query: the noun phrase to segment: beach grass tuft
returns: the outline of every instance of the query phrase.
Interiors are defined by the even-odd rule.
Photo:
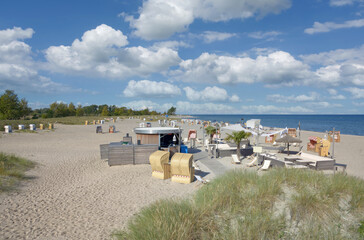
[[[358,178],[341,174],[327,175],[319,172],[295,169],[274,169],[264,174],[244,171],[231,171],[215,179],[200,189],[189,200],[161,200],[144,209],[129,221],[126,230],[117,232],[112,236],[118,239],[362,239],[364,232],[364,222],[362,218],[364,214],[364,181]]]
[[[13,186],[20,180],[24,179],[25,177],[24,172],[35,166],[35,163],[31,161],[27,160],[23,158],[17,157],[14,155],[10,155],[2,153],[0,153],[0,192],[1,192],[12,189]]]

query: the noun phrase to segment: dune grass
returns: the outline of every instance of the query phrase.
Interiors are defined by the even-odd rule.
[[[130,220],[125,230],[116,232],[113,236],[117,239],[270,239],[362,239],[364,235],[364,180],[340,174],[327,175],[314,171],[307,171],[295,169],[274,169],[264,174],[260,175],[254,172],[233,171],[217,178],[197,191],[195,195],[190,200],[165,200],[159,201],[144,209]]]
[[[21,180],[25,178],[24,172],[35,166],[35,163],[26,159],[2,153],[0,153],[0,192],[5,192],[3,191],[11,190],[15,185],[17,183]]]

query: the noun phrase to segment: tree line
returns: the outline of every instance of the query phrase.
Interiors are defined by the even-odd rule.
[[[159,112],[155,111],[151,111],[147,108],[142,110],[135,110],[125,107],[118,107],[114,105],[95,105],[83,106],[79,105],[76,107],[72,102],[68,104],[61,102],[54,102],[47,108],[42,108],[33,110],[28,106],[28,102],[24,98],[20,100],[13,90],[6,90],[4,94],[0,98],[0,119],[7,120],[12,120],[30,118],[36,119],[37,118],[51,118],[73,116],[129,116],[152,115],[163,115]],[[174,115],[176,111],[176,108],[172,106],[168,111],[163,113],[165,115]]]

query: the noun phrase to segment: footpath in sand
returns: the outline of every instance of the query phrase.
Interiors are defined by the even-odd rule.
[[[112,134],[107,133],[101,134],[95,134],[95,126],[74,126],[56,125],[55,131],[39,131],[39,133],[14,133],[0,137],[0,151],[17,155],[37,162],[38,166],[26,173],[33,179],[24,182],[16,191],[0,194],[0,239],[109,239],[113,230],[119,230],[126,226],[128,218],[135,214],[143,207],[159,199],[187,196],[198,188],[196,182],[188,185],[159,180],[151,178],[151,169],[149,165],[108,166],[107,162],[100,160],[99,144],[120,141],[127,132],[135,139],[132,129],[138,125],[136,120],[124,120],[114,124],[120,132]],[[108,124],[103,124],[104,132],[108,130]]]

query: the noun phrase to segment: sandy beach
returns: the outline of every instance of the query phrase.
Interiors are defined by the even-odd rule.
[[[136,140],[132,129],[138,126],[139,120],[128,119],[114,123],[118,132],[112,134],[106,133],[109,123],[103,125],[104,134],[96,134],[94,125],[85,126],[75,125],[55,125],[55,130],[45,130],[34,133],[21,133],[3,134],[0,140],[0,151],[27,158],[38,163],[37,167],[27,172],[28,180],[21,183],[17,190],[7,193],[0,194],[0,239],[110,239],[111,231],[123,229],[129,218],[135,214],[143,207],[159,199],[183,197],[188,197],[202,185],[198,181],[188,185],[155,179],[151,178],[151,169],[149,165],[130,165],[109,167],[106,161],[100,160],[99,144],[120,141],[127,132]],[[348,164],[347,173],[364,179],[364,136],[341,135],[341,142],[334,145],[336,162]],[[184,131],[182,137],[186,137],[189,128],[198,129],[198,138],[202,138],[201,125],[194,125],[182,124]],[[309,136],[323,136],[323,133],[303,131],[301,137],[305,147]],[[227,159],[220,159],[226,167],[242,169],[243,165],[231,165]],[[212,174],[205,178],[214,178]],[[200,164],[201,170],[206,167]]]

